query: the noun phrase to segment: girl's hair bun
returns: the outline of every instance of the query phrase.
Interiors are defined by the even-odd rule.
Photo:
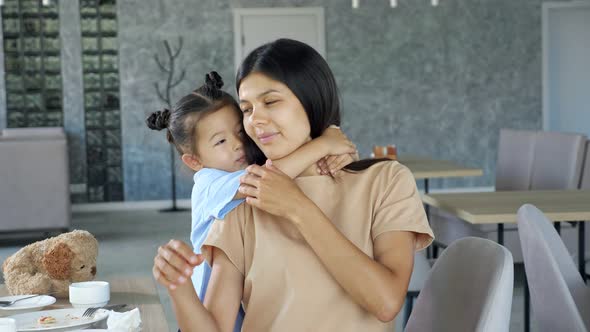
[[[216,71],[212,71],[207,74],[205,78],[205,82],[208,88],[217,90],[222,88],[224,84],[223,80],[219,74]]]
[[[162,111],[158,111],[154,112],[146,119],[146,123],[149,128],[153,130],[161,130],[167,128],[168,128],[170,115],[170,110],[168,109],[163,109]]]

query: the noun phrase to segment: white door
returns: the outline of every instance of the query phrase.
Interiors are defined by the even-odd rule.
[[[323,8],[242,8],[238,9],[234,9],[234,31],[235,65],[237,69],[241,62],[250,51],[263,44],[281,38],[288,38],[298,40],[306,43],[315,48],[321,55],[325,57],[325,46],[324,13]]]
[[[545,130],[582,133],[590,136],[590,1],[576,1],[565,3],[544,3],[543,8],[543,52],[544,58],[543,83],[544,87],[543,118],[543,125]]]

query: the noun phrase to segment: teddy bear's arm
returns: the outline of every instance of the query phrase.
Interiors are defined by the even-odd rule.
[[[7,288],[10,294],[14,295],[23,294],[41,294],[51,292],[51,283],[49,278],[45,275],[37,272],[36,266],[29,252],[25,251],[20,251],[13,255],[4,267],[4,276]]]

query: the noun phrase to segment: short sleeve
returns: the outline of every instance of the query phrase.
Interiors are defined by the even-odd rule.
[[[195,174],[195,186],[200,194],[196,199],[201,201],[200,205],[204,210],[204,214],[203,218],[207,219],[211,217],[218,219],[223,219],[227,213],[243,202],[243,199],[237,200],[233,200],[236,194],[240,185],[240,177],[245,174],[244,170],[233,172],[227,172],[215,169],[203,169]]]
[[[398,163],[391,163],[391,165],[384,168],[376,180],[383,184],[382,191],[376,204],[371,232],[374,241],[381,234],[392,231],[408,231],[416,233],[416,250],[420,250],[425,248],[433,241],[434,237],[433,233],[429,225],[415,180],[410,171],[404,166]]]
[[[244,243],[244,211],[245,206],[241,205],[227,214],[225,220],[215,220],[202,247],[202,252],[208,264],[212,267],[212,248],[216,247],[225,253],[232,263],[243,276],[245,273]]]

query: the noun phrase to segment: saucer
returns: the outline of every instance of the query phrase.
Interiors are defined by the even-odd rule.
[[[10,306],[0,307],[0,312],[4,315],[12,315],[20,313],[40,310],[45,307],[54,304],[57,300],[52,296],[43,295],[36,297],[19,301]],[[10,301],[30,296],[35,294],[28,295],[20,295],[12,296],[0,297],[0,301]]]

